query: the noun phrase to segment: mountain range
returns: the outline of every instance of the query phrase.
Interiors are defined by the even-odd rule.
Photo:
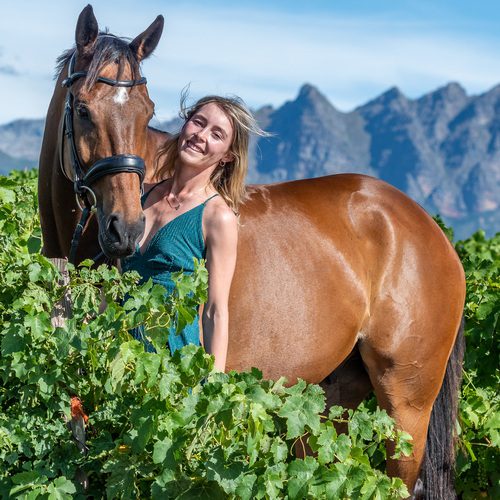
[[[454,227],[456,238],[465,238],[481,227],[490,235],[500,230],[500,85],[480,95],[470,97],[458,83],[451,83],[417,99],[409,99],[395,87],[350,112],[341,112],[314,86],[306,84],[301,87],[297,97],[277,108],[265,106],[254,112],[261,126],[273,136],[251,141],[250,150],[249,181],[253,183],[272,182],[311,177],[343,172],[364,173],[385,180],[408,194],[432,214],[439,213],[446,222]],[[44,119],[34,120],[16,120],[0,127],[0,174],[12,169],[36,166],[43,134]],[[158,129],[176,131],[181,123],[178,118],[170,121],[154,124]]]

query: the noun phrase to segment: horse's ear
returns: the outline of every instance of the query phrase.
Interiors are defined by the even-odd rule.
[[[79,54],[83,55],[91,52],[98,35],[98,24],[90,4],[83,9],[78,18],[75,36],[77,49]]]
[[[147,58],[155,49],[161,37],[164,24],[164,19],[162,15],[159,15],[147,29],[133,40],[129,45],[131,51],[135,54],[136,58],[139,62]]]

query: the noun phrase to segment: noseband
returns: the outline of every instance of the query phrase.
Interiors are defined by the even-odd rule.
[[[76,147],[73,124],[73,95],[69,90],[75,81],[87,75],[86,71],[74,71],[76,50],[71,57],[68,66],[68,76],[61,84],[68,89],[65,102],[60,158],[61,168],[65,176],[73,182],[77,204],[82,211],[82,215],[73,235],[68,262],[74,263],[79,241],[90,216],[96,211],[96,196],[92,188],[93,184],[104,176],[119,173],[134,173],[139,176],[142,193],[145,170],[144,159],[135,155],[127,154],[115,155],[103,158],[94,163],[85,174]],[[137,80],[115,80],[100,76],[95,80],[111,86],[122,87],[131,87],[148,83],[146,78],[142,77]],[[68,176],[63,166],[63,160],[64,136],[69,141],[72,173],[72,178]],[[102,251],[94,260],[101,257]]]

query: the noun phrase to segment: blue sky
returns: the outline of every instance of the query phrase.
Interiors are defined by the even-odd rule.
[[[118,35],[133,37],[143,30],[161,13],[166,19],[164,34],[154,55],[143,64],[143,72],[149,81],[148,87],[160,121],[176,114],[181,89],[189,83],[193,99],[210,93],[239,95],[252,107],[270,104],[277,106],[295,97],[300,86],[306,82],[313,84],[340,110],[347,111],[366,102],[392,86],[398,86],[407,96],[414,98],[452,81],[459,81],[470,94],[483,93],[500,82],[500,2],[487,1],[411,0],[317,0],[189,1],[131,0],[99,0],[92,3],[99,25]],[[73,0],[43,2],[31,0],[2,0],[0,8],[0,124],[19,118],[44,117],[53,89],[53,73],[56,56],[73,44],[77,16],[87,3]]]

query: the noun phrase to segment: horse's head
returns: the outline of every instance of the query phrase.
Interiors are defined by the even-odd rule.
[[[140,62],[151,54],[157,45],[163,29],[163,17],[159,16],[146,30],[130,42],[106,33],[100,33],[92,8],[89,4],[80,14],[76,29],[76,48],[67,52],[61,57],[60,64],[63,69],[62,83],[67,89],[65,108],[63,147],[61,155],[64,173],[75,182],[75,190],[80,193],[80,200],[89,207],[95,204],[99,226],[99,243],[107,257],[117,258],[129,255],[134,251],[136,243],[144,231],[144,217],[140,201],[148,134],[148,124],[153,114],[154,106],[148,95],[146,81],[140,74]]]

